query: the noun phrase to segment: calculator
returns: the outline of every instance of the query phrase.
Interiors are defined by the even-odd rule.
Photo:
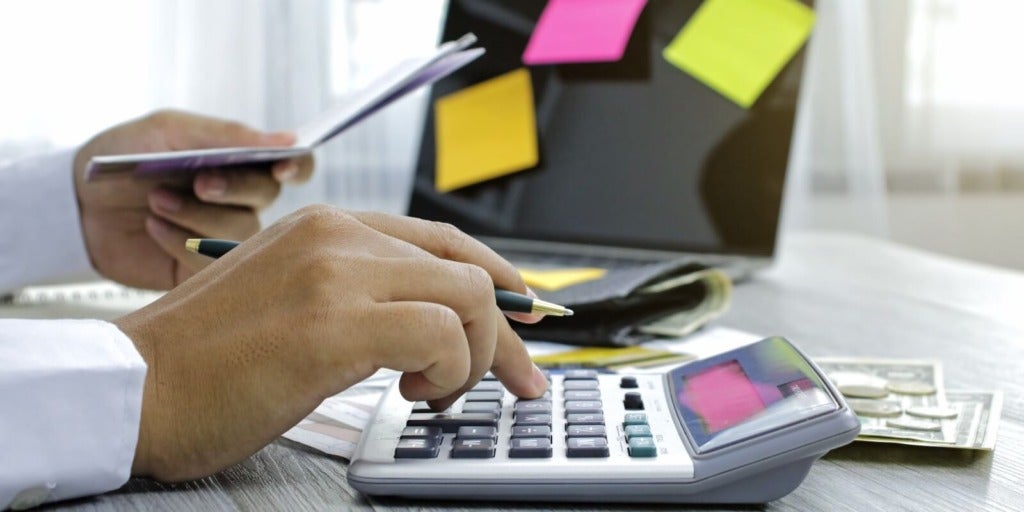
[[[550,372],[550,388],[540,399],[520,399],[508,392],[490,375],[445,411],[433,411],[425,404],[403,400],[395,383],[389,388],[363,433],[348,470],[350,485],[367,494],[425,498],[537,501],[687,503],[763,503],[785,496],[799,485],[815,461],[830,450],[853,441],[861,426],[839,393],[817,367],[794,344],[778,336],[727,349],[706,346],[698,359],[659,373],[604,373],[587,368]]]

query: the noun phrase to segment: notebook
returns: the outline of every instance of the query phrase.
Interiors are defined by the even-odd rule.
[[[571,306],[611,300],[609,311],[618,311],[616,301],[631,300],[639,288],[701,268],[716,268],[738,281],[769,265],[774,255],[805,54],[802,47],[782,67],[749,109],[673,64],[662,55],[701,5],[701,0],[650,0],[639,14],[619,61],[524,65],[524,51],[548,3],[543,0],[452,0],[447,7],[442,38],[473,31],[488,53],[471,66],[452,74],[433,85],[407,214],[447,222],[479,238],[522,269],[539,270],[564,268],[605,269],[600,279],[552,291],[536,290],[541,297]],[[438,111],[461,92],[495,80],[503,82],[524,69],[528,71],[536,124],[536,165],[518,171],[493,173],[494,177],[448,191],[438,186],[438,164],[451,155],[438,155]],[[571,319],[545,320],[544,339],[559,339],[549,329],[571,324]]]
[[[193,172],[199,168],[272,162],[308,154],[321,144],[399,98],[421,86],[429,84],[470,63],[485,52],[482,48],[468,48],[477,40],[473,34],[465,34],[457,39],[440,45],[436,51],[428,55],[405,60],[383,74],[365,88],[354,93],[343,102],[332,107],[296,130],[297,141],[293,147],[267,148],[223,148],[121,155],[93,156],[86,173],[87,180],[130,173],[139,176],[152,176],[170,173]]]

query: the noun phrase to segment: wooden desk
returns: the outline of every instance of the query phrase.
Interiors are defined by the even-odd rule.
[[[1012,510],[1024,506],[1024,316],[1024,274],[950,260],[870,239],[821,233],[793,235],[782,242],[778,267],[736,288],[734,307],[718,324],[766,335],[786,335],[811,354],[910,358],[934,357],[944,361],[947,388],[1004,389],[1005,403],[996,451],[992,453],[856,443],[835,451],[816,463],[800,489],[768,506],[773,510],[979,510]],[[285,510],[362,509],[384,510],[515,509],[515,504],[427,502],[364,498],[345,483],[346,463],[281,439],[234,468],[201,481],[173,487],[135,479],[116,493],[67,504],[85,510],[134,510],[148,508],[174,510],[267,509]],[[521,509],[584,510],[681,509],[677,507],[525,504]]]

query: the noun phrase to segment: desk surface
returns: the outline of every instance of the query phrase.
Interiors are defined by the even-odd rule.
[[[865,238],[821,233],[792,235],[782,242],[779,264],[770,272],[736,287],[734,306],[718,324],[765,335],[778,334],[791,338],[811,354],[913,358],[932,357],[943,360],[947,388],[1005,390],[1005,403],[996,451],[991,453],[858,443],[834,451],[816,463],[800,489],[768,506],[774,510],[869,510],[873,509],[972,510],[1014,510],[1024,501],[1024,317],[1018,310],[1024,302],[1024,274],[952,260]],[[346,463],[285,440],[279,440],[244,462],[216,476],[180,486],[167,486],[136,479],[117,492],[64,505],[70,508],[94,510],[136,510],[142,508],[177,510],[265,509],[479,510],[516,508],[509,504],[430,502],[365,498],[346,484]],[[524,510],[631,510],[639,507],[614,506],[526,504]]]

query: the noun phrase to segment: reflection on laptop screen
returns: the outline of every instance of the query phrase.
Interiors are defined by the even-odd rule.
[[[481,59],[435,85],[423,135],[409,213],[414,216],[449,222],[477,236],[577,243],[678,252],[771,256],[774,247],[797,100],[804,49],[788,62],[752,107],[746,110],[666,61],[661,54],[701,3],[697,0],[650,0],[640,16],[620,62],[529,66],[536,109],[540,163],[534,168],[444,193],[435,190],[434,100],[524,66],[522,55],[545,0],[450,0],[442,40],[451,40],[473,31],[487,52]]]

